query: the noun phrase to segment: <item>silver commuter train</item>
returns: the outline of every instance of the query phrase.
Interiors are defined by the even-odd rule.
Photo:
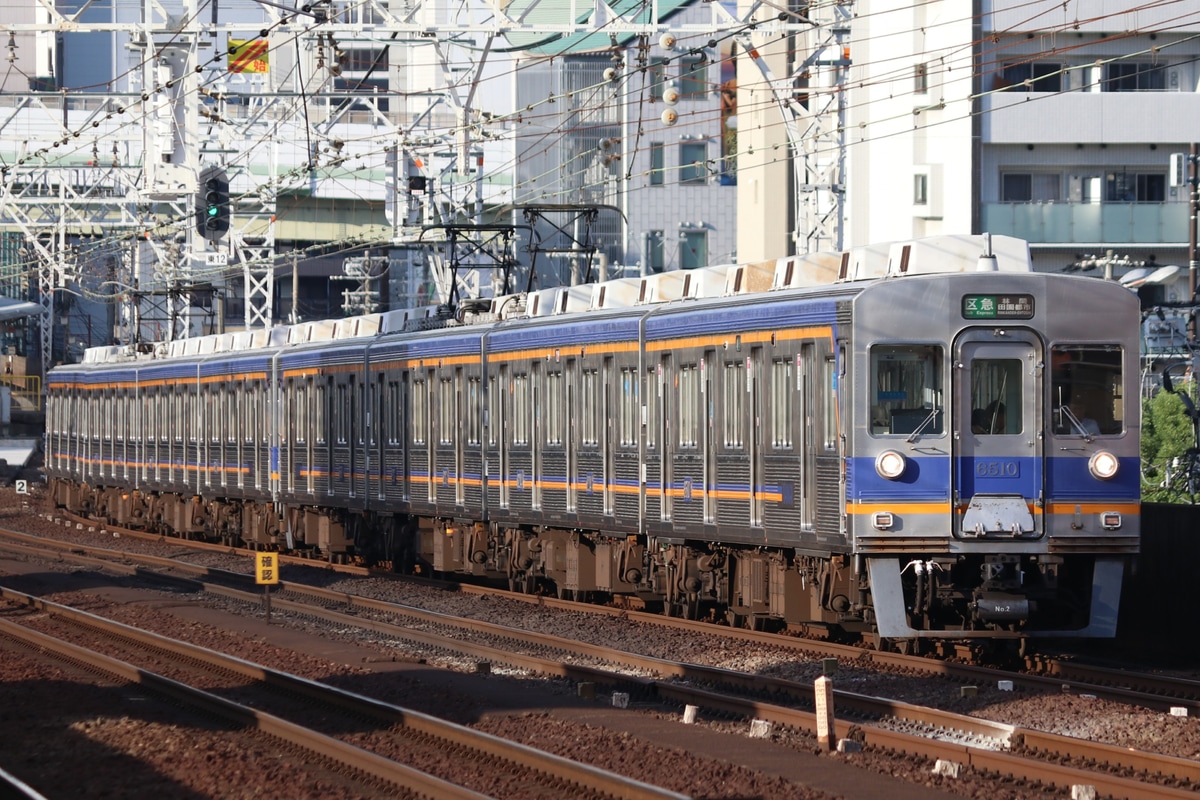
[[[670,613],[753,625],[782,624],[813,635],[857,635],[877,642],[1114,635],[1123,574],[1139,550],[1139,301],[1123,286],[1092,278],[1031,272],[1027,244],[1005,237],[939,237],[896,245],[476,301],[440,322],[401,312],[160,344],[151,354],[99,347],[80,364],[53,369],[47,385],[46,469],[57,504],[126,525],[274,549],[508,580],[513,588],[578,596],[630,596]]]

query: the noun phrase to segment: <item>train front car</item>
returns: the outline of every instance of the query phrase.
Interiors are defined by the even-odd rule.
[[[1114,637],[1124,569],[1139,548],[1139,485],[1138,300],[1117,283],[1082,277],[1030,273],[980,272],[908,277],[882,281],[863,290],[853,301],[852,350],[846,405],[852,412],[846,491],[847,522],[855,556],[867,572],[878,635],[893,640],[1063,636]]]

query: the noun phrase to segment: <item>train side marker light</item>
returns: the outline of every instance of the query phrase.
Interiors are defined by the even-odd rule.
[[[889,530],[893,526],[894,520],[892,512],[878,512],[873,515],[873,528],[880,530]]]
[[[1119,466],[1119,462],[1116,456],[1110,452],[1102,450],[1092,455],[1088,463],[1089,470],[1094,477],[1103,480],[1108,480],[1112,478],[1117,474]]]
[[[1121,528],[1122,524],[1121,514],[1118,512],[1103,512],[1101,515],[1101,521],[1102,527],[1106,530],[1115,530]]]
[[[878,455],[875,461],[875,467],[878,474],[882,477],[888,480],[894,480],[903,475],[906,465],[906,459],[902,454],[894,450],[886,450]]]

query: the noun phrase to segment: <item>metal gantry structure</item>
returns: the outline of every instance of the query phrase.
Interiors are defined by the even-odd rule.
[[[63,33],[106,33],[129,54],[130,71],[104,77],[103,90],[46,86],[0,93],[0,230],[20,232],[25,244],[23,264],[35,276],[40,301],[43,371],[51,351],[55,293],[66,289],[118,305],[115,338],[122,345],[189,335],[197,287],[226,284],[242,275],[246,329],[271,326],[280,197],[300,195],[335,197],[341,192],[387,202],[390,231],[384,246],[440,249],[427,263],[452,274],[433,276],[441,292],[448,293],[465,267],[435,232],[480,226],[478,249],[486,250],[495,235],[484,224],[484,147],[511,134],[513,116],[489,109],[484,76],[522,42],[561,41],[564,52],[662,36],[735,37],[746,56],[738,66],[771,91],[785,128],[796,192],[795,242],[799,252],[840,247],[844,177],[845,40],[851,18],[848,4],[793,3],[792,11],[758,1],[731,8],[713,2],[711,19],[701,24],[672,24],[674,6],[594,0],[543,8],[539,0],[434,3],[417,0],[320,0],[295,7],[282,1],[219,0],[144,0],[132,21],[113,11],[110,21],[96,21],[85,3],[66,11],[41,0],[26,0],[33,11],[24,22],[0,23],[12,53]],[[226,236],[206,237],[196,230],[197,184],[202,171],[215,164],[228,174],[235,223]],[[231,67],[231,55],[246,42],[268,43],[250,58],[270,59],[268,71]],[[386,63],[349,65],[359,71],[352,87],[346,86],[346,50],[389,51]],[[118,263],[112,274],[91,274],[98,241]],[[783,38],[800,60],[773,61],[764,53]],[[480,268],[511,267],[511,254],[480,253]],[[386,69],[390,91],[371,94],[361,90],[378,71]],[[167,320],[156,331],[146,320]],[[343,244],[379,247],[380,241]],[[800,84],[812,90],[801,100]]]

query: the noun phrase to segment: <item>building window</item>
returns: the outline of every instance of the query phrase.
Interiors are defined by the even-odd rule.
[[[919,94],[928,94],[928,65],[924,63],[919,63],[914,66],[914,93]]]
[[[666,70],[666,60],[662,58],[653,59],[646,72],[648,82],[649,98],[651,102],[662,100],[667,79]]]
[[[708,262],[707,249],[707,232],[703,230],[688,230],[681,233],[680,269],[693,269],[706,266]]]
[[[646,233],[645,244],[645,265],[647,274],[654,274],[661,273],[665,267],[665,251],[663,230],[652,230]]]
[[[387,112],[389,108],[388,93],[388,78],[383,78],[371,78],[355,79],[337,78],[334,82],[335,99],[342,103],[350,103],[350,110],[370,110],[373,106],[365,102],[351,100],[353,95],[369,95],[376,98],[374,105],[382,112]]]
[[[1059,92],[1063,90],[1063,64],[1054,62],[1025,62],[1004,65],[996,81],[996,88],[1003,88],[1013,91]]]
[[[1105,65],[1102,92],[1163,91],[1166,87],[1166,71],[1164,66],[1147,63],[1116,62]]]
[[[1001,202],[1045,202],[1061,200],[1061,176],[1057,173],[1006,173],[1001,176]]]
[[[388,67],[388,49],[378,50],[352,48],[344,51],[340,57],[339,62],[342,72],[364,72],[371,69],[384,70]]]
[[[705,184],[707,176],[706,162],[707,158],[707,141],[690,141],[681,143],[680,150],[680,162],[679,183],[684,184]]]
[[[914,174],[913,189],[913,205],[928,205],[928,175],[923,173]]]
[[[679,91],[682,99],[699,99],[707,93],[708,89],[706,61],[698,59],[686,59],[680,62]]]
[[[650,147],[650,185],[655,186],[661,186],[664,182],[665,154],[665,145],[661,142],[651,142]]]
[[[1106,174],[1105,187],[1105,202],[1164,202],[1166,198],[1166,190],[1167,176],[1163,173],[1150,173],[1112,172]]]

